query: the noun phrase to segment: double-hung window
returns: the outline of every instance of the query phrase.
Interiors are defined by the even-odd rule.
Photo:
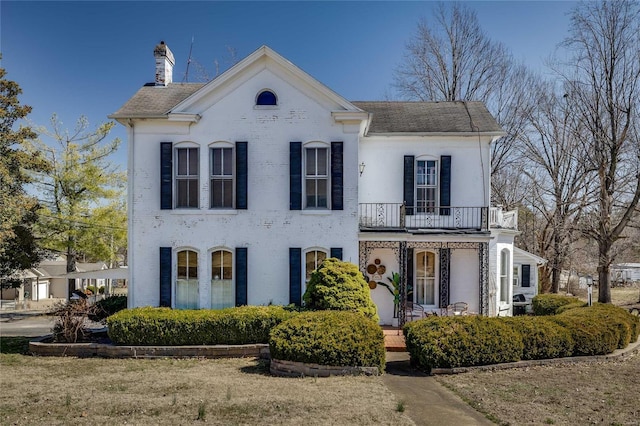
[[[198,256],[197,252],[190,250],[182,250],[177,253],[176,299],[175,306],[178,309],[198,309]]]
[[[323,251],[315,250],[311,251],[308,251],[305,256],[305,282],[309,281],[313,272],[318,268],[327,257],[327,253]]]
[[[210,149],[210,208],[233,208],[234,204],[234,179],[233,156],[233,148],[229,147],[215,147]]]
[[[436,213],[438,188],[438,180],[437,161],[433,160],[417,160],[416,181],[416,201],[417,213]]]
[[[233,281],[233,255],[231,251],[223,250],[218,250],[211,253],[211,309],[220,309],[234,306]]]
[[[306,203],[305,208],[328,208],[328,197],[329,163],[328,148],[317,148],[306,148],[305,153],[305,189]]]
[[[176,191],[175,208],[199,208],[199,148],[176,148],[176,155],[177,158],[175,179]]]
[[[416,254],[415,277],[414,299],[416,303],[423,305],[436,305],[435,255],[433,252],[421,251]]]
[[[509,287],[509,275],[508,275],[510,259],[509,252],[507,249],[502,249],[500,253],[500,302],[508,303]]]

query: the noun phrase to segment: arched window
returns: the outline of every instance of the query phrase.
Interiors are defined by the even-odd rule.
[[[191,250],[182,250],[177,253],[177,264],[176,297],[175,307],[178,309],[198,309],[198,256],[196,252]]]
[[[433,252],[425,251],[416,252],[415,271],[414,302],[423,305],[436,305],[436,291],[435,268],[435,255]]]
[[[509,252],[506,248],[501,251],[500,262],[500,301],[506,303],[508,302],[509,286],[509,278],[508,274],[509,268]]]
[[[233,281],[233,255],[231,251],[225,250],[216,250],[211,253],[211,309],[220,309],[234,306]]]
[[[256,101],[256,105],[261,106],[273,106],[277,105],[277,98],[274,92],[273,92],[269,90],[265,90],[261,92],[257,95]]]
[[[305,260],[305,283],[309,281],[311,276],[312,272],[316,270],[327,257],[327,253],[323,251],[317,250],[306,251]]]

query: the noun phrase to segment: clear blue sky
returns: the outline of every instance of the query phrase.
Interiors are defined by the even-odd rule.
[[[339,94],[350,100],[379,100],[392,95],[393,70],[400,63],[405,44],[414,32],[419,17],[429,18],[435,3],[424,1],[402,2],[243,2],[220,2],[208,1],[186,2],[122,1],[42,2],[2,0],[0,4],[0,50],[3,56],[2,65],[8,72],[7,78],[18,82],[24,91],[20,101],[34,108],[28,119],[37,124],[47,124],[52,113],[56,112],[66,126],[72,128],[78,116],[86,115],[93,126],[103,122],[144,84],[154,80],[153,48],[161,40],[165,41],[175,55],[174,81],[181,81],[184,77],[192,36],[194,40],[192,57],[214,74],[215,58],[226,68],[227,46],[233,47],[240,59],[266,44]],[[576,3],[559,1],[472,1],[468,4],[476,10],[481,26],[495,40],[503,42],[518,59],[541,71],[544,61],[567,34],[569,20],[567,14]],[[126,133],[120,124],[111,134],[124,140],[114,160],[126,165]],[[189,80],[194,82],[195,70],[192,66]]]

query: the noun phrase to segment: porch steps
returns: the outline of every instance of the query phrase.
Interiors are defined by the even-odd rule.
[[[401,330],[396,327],[384,326],[381,328],[383,329],[385,348],[387,352],[406,352],[405,340]]]

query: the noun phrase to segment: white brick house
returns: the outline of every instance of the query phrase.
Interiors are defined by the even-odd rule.
[[[490,220],[498,225],[506,225],[502,212],[490,209],[490,143],[504,133],[482,104],[474,102],[428,103],[380,102],[349,102],[264,45],[208,84],[172,83],[173,55],[163,42],[156,47],[156,81],[141,88],[120,110],[110,116],[128,128],[130,306],[169,306],[177,308],[213,308],[245,304],[300,304],[308,275],[326,257],[333,256],[358,264],[369,280],[386,282],[391,272],[400,272],[410,291],[402,296],[433,310],[456,301],[468,302],[470,311],[491,315],[510,312],[511,286],[500,282],[511,283],[514,227],[489,227]],[[383,324],[392,322],[393,302],[387,290],[379,286],[371,291]],[[385,266],[371,274],[366,271],[373,264]]]

